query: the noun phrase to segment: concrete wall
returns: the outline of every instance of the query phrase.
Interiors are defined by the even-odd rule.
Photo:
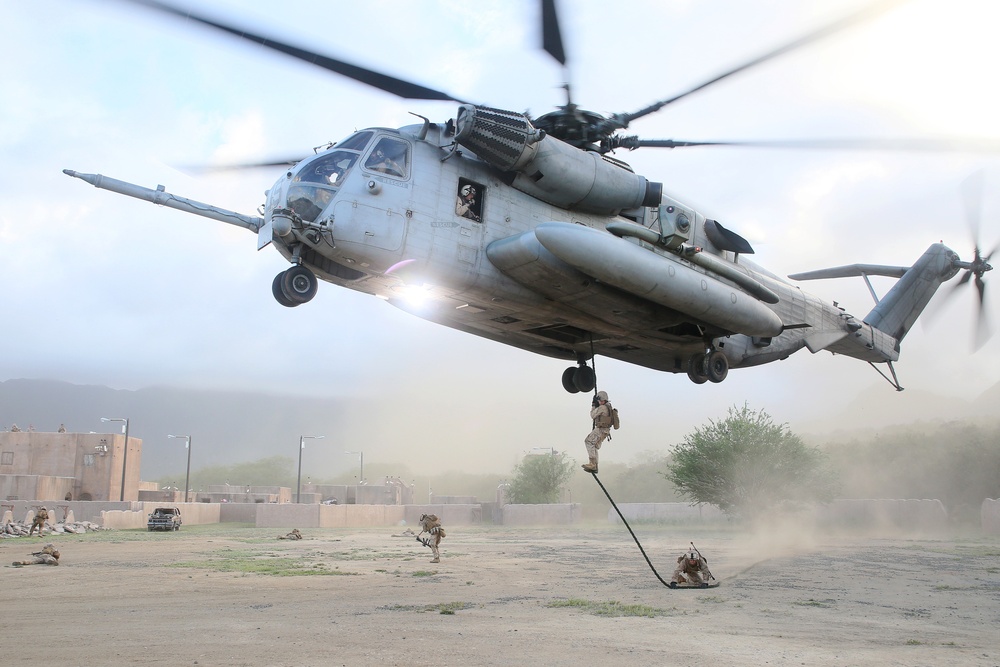
[[[443,525],[472,525],[482,523],[482,508],[477,505],[321,505],[286,504],[282,505],[257,505],[256,526],[288,529],[382,526],[418,525],[420,514],[430,513],[435,514],[442,520]]]
[[[225,503],[217,505],[219,508],[219,521],[224,522],[246,523],[255,524],[259,503]]]
[[[404,517],[404,506],[379,504],[375,505],[320,505],[320,527],[328,528],[333,527],[393,526],[400,524]]]
[[[151,503],[134,503],[130,509],[115,509],[102,511],[100,520],[95,522],[108,529],[143,529],[147,528],[148,515],[154,511],[156,507],[167,506],[176,507],[180,509],[182,521],[181,531],[184,526],[219,523],[221,518],[221,505],[217,504],[193,503],[180,503],[167,505],[161,502]]]
[[[525,505],[507,504],[502,509],[502,519],[503,525],[551,525],[570,524],[580,522],[582,514],[579,502],[571,504],[549,504]]]
[[[694,524],[724,522],[728,520],[727,516],[717,507],[710,505],[693,505],[689,503],[619,503],[618,507],[628,522],[644,522],[688,524]],[[610,523],[622,524],[621,518],[612,506],[608,511],[608,519]]]
[[[981,506],[981,527],[983,532],[990,535],[1000,535],[1000,499],[985,499]]]

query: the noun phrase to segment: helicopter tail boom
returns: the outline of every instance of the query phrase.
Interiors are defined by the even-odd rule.
[[[906,271],[892,288],[864,319],[866,323],[890,335],[898,341],[902,340],[929,302],[940,285],[954,276],[958,270],[954,263],[958,260],[957,254],[942,244],[932,244],[911,268]]]

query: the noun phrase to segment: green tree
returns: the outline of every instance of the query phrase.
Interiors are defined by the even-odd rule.
[[[822,451],[807,446],[783,424],[775,424],[767,412],[751,410],[746,404],[741,408],[730,407],[727,418],[696,429],[676,449],[664,475],[683,496],[698,503],[715,505],[728,514],[737,514],[750,519],[782,502],[825,501],[831,500],[836,489],[834,478],[827,470]]]
[[[549,454],[529,455],[514,467],[513,475],[508,490],[510,501],[515,504],[541,504],[558,502],[562,488],[571,477],[575,469],[575,462],[564,453],[553,451]]]

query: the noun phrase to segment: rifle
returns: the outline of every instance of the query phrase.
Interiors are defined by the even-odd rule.
[[[705,569],[708,576],[710,580],[715,580],[715,578],[708,567],[707,563],[707,559],[705,559],[695,545],[691,541],[690,543],[693,551],[697,553],[699,557],[705,564]]]

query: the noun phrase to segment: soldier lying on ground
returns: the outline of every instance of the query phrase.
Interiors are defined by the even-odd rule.
[[[300,531],[296,528],[290,532],[285,535],[277,537],[279,539],[284,539],[299,540],[303,539]]]
[[[53,565],[57,566],[59,563],[60,552],[54,548],[54,544],[47,544],[40,552],[33,552],[34,559],[30,560],[15,561],[11,564],[16,567],[20,567],[26,565],[42,564],[47,565]]]

